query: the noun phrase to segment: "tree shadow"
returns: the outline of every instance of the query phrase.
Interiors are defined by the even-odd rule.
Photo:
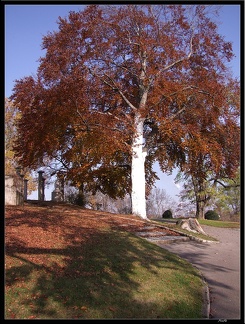
[[[138,276],[134,273],[142,267],[147,275],[157,275],[160,267],[174,271],[182,266],[182,260],[156,246],[149,248],[152,244],[141,238],[135,237],[129,233],[110,228],[94,228],[85,224],[61,223],[62,218],[58,218],[66,244],[61,247],[37,247],[26,244],[24,240],[14,236],[6,246],[6,255],[22,263],[5,270],[5,282],[8,287],[14,286],[18,282],[32,281],[28,294],[21,299],[24,306],[31,309],[33,315],[37,318],[71,318],[101,318],[101,314],[106,318],[169,318],[170,314],[176,313],[176,317],[186,317],[185,311],[190,308],[186,301],[173,302],[165,307],[163,303],[152,300],[144,295],[140,298],[140,292],[142,288],[142,282],[137,281]],[[29,219],[30,226],[37,226],[38,220],[33,221],[29,214],[24,223],[27,224]],[[53,223],[55,219],[51,220],[47,218],[43,225],[46,231],[49,227],[49,222]],[[187,272],[196,276],[192,268],[188,268]],[[167,286],[167,278],[158,278],[158,280],[165,280]],[[190,293],[196,294],[190,286]],[[147,286],[147,277],[143,277]]]

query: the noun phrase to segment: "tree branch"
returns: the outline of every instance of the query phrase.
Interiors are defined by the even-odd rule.
[[[106,74],[104,75],[112,82],[114,86],[110,85],[110,84],[100,77],[104,83],[105,83],[110,86],[113,90],[117,90],[121,96],[123,100],[127,103],[130,108],[134,110],[138,110],[137,109],[127,98],[119,88],[116,84],[114,80],[109,76]]]
[[[170,69],[176,65],[186,60],[190,59],[190,57],[194,54],[193,47],[193,43],[194,31],[192,31],[192,33],[190,41],[190,51],[188,55],[187,56],[175,61],[172,63],[166,66],[159,70],[159,71],[156,75],[156,77],[161,73],[169,69]]]
[[[230,185],[226,185],[222,182],[220,181],[222,180],[214,179],[215,178],[209,180],[212,181],[212,180],[215,182],[213,183],[218,183],[223,186],[223,187],[227,189],[231,188],[235,188],[240,187],[240,184],[236,184],[236,182],[233,186],[232,184]],[[233,179],[232,180],[235,182]]]

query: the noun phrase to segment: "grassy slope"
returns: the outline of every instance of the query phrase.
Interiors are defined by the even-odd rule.
[[[84,210],[65,206],[26,206],[22,207],[5,207],[5,244],[6,248],[5,265],[5,318],[27,319],[31,318],[54,319],[60,318],[67,319],[79,318],[83,319],[138,318],[201,318],[203,284],[199,272],[187,262],[175,255],[131,233],[132,229],[139,228],[146,223],[135,217]]]

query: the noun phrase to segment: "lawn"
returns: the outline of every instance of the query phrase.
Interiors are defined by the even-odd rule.
[[[145,222],[136,217],[86,210],[65,205],[49,206],[25,206],[20,207],[14,206],[5,208],[5,319],[111,319],[115,318],[136,319],[154,319],[202,318],[203,281],[199,272],[188,262],[150,242],[134,235],[134,231],[144,226]]]
[[[213,237],[199,233],[190,232],[190,231],[182,229],[179,225],[176,224],[178,218],[173,218],[169,219],[156,219],[152,221],[158,223],[159,223],[165,227],[174,230],[178,231],[180,233],[186,234],[186,235],[198,238],[199,239],[209,241],[217,241],[217,239]],[[240,228],[240,223],[238,222],[233,222],[217,220],[217,221],[214,220],[198,219],[198,221],[201,226],[204,225],[223,228]]]
[[[198,221],[200,224],[201,225],[205,225],[217,227],[224,228],[240,228],[240,223],[238,222],[225,221],[219,220],[214,220],[198,219]]]
[[[240,228],[240,222],[236,222],[217,220],[212,220],[202,219],[198,219],[199,224],[201,225],[205,225],[217,227],[230,228]],[[153,220],[161,223],[165,226],[167,226],[170,224],[176,224],[177,220],[182,218],[175,218],[167,219],[157,218]]]

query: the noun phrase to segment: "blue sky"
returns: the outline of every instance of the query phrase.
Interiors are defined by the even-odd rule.
[[[69,11],[76,11],[81,10],[85,7],[81,5],[71,5],[49,4],[43,5],[35,4],[29,5],[25,4],[15,5],[5,4],[4,11],[5,9],[5,98],[11,95],[15,80],[31,75],[35,74],[39,64],[38,59],[45,54],[41,49],[42,37],[51,31],[57,30],[57,20],[59,16],[63,17],[68,15]],[[227,41],[231,41],[233,45],[233,50],[236,57],[232,60],[231,65],[234,77],[240,77],[240,17],[241,5],[226,4],[222,3],[219,19],[219,33],[224,36]],[[167,193],[177,200],[176,196],[179,192],[180,188],[174,184],[175,171],[171,177],[161,173],[156,166],[160,180],[156,182],[156,187],[165,189]],[[46,199],[50,200],[50,189],[46,193]]]

